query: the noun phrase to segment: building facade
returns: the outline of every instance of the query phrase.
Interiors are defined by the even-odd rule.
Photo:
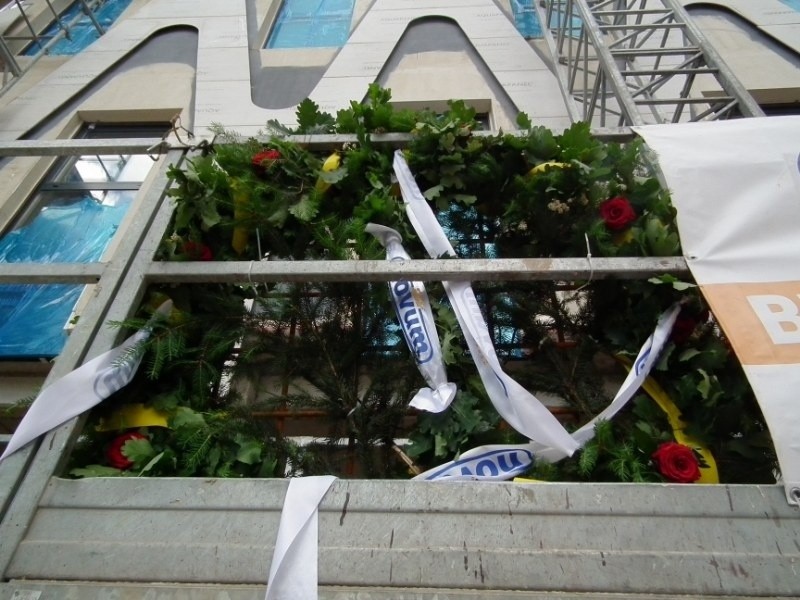
[[[129,316],[141,294],[140,279],[152,259],[152,237],[170,216],[163,198],[167,166],[214,136],[218,125],[246,136],[263,135],[270,120],[293,127],[297,103],[308,97],[329,114],[362,100],[371,82],[390,89],[396,107],[443,109],[452,98],[466,101],[490,130],[514,130],[521,111],[535,124],[561,131],[576,120],[588,119],[600,134],[627,135],[627,125],[694,120],[731,110],[742,114],[796,114],[800,108],[800,4],[795,0],[683,0],[673,5],[686,20],[674,33],[654,33],[659,15],[630,2],[591,3],[596,11],[618,11],[619,18],[637,19],[622,37],[642,35],[635,63],[596,44],[614,29],[592,29],[589,18],[570,2],[536,6],[531,1],[289,0],[83,0],[11,1],[0,12],[4,76],[0,97],[0,215],[2,262],[71,264],[70,270],[9,268],[0,295],[0,404],[11,405],[113,345],[116,336],[101,323]],[[100,597],[108,588],[46,584],[26,588],[19,580],[122,580],[133,594],[157,593],[129,582],[181,582],[247,584],[254,589],[223,591],[251,598],[268,557],[248,562],[248,553],[263,545],[255,539],[239,544],[218,527],[187,543],[198,560],[179,560],[180,544],[166,538],[170,566],[143,539],[129,547],[131,558],[97,562],[92,553],[119,550],[100,529],[112,529],[120,507],[152,516],[153,523],[170,523],[162,508],[171,501],[184,503],[181,527],[204,527],[205,508],[240,520],[237,532],[258,527],[259,496],[283,492],[281,481],[268,488],[240,481],[228,490],[242,501],[230,503],[200,482],[104,487],[102,482],[68,482],[54,478],[80,426],[73,422],[47,437],[51,452],[30,448],[0,465],[0,505],[3,509],[2,594],[45,593],[40,597]],[[798,554],[779,560],[763,549],[741,552],[718,543],[728,560],[718,588],[706,583],[715,553],[703,551],[687,558],[689,577],[668,583],[668,570],[682,560],[662,558],[682,544],[694,519],[704,519],[710,535],[725,538],[724,522],[764,542],[783,521],[795,536],[797,516],[772,489],[741,489],[728,510],[729,488],[697,491],[698,510],[649,507],[666,501],[649,490],[608,489],[606,499],[626,506],[612,528],[593,503],[594,488],[567,487],[543,492],[552,518],[543,525],[557,550],[537,556],[554,571],[570,559],[572,592],[623,592],[604,560],[582,554],[581,530],[623,529],[619,569],[638,569],[642,574],[630,593],[789,596],[800,590],[786,575]],[[410,588],[561,589],[559,583],[529,585],[501,555],[532,552],[502,538],[486,546],[494,573],[485,583],[480,545],[505,521],[489,498],[459,488],[451,498],[418,489],[354,482],[357,522],[339,547],[332,530],[323,534],[322,581],[327,585],[367,586],[381,598],[378,588],[392,585],[411,595]],[[364,554],[383,547],[382,532],[369,515],[400,510],[398,528],[420,518],[435,503],[461,502],[475,513],[492,513],[469,538],[477,545],[434,554],[434,566],[408,561],[398,579],[371,574]],[[665,515],[675,529],[663,546],[641,543],[640,524],[654,514]],[[411,555],[430,545],[448,546],[448,519],[430,521],[441,537],[409,541],[403,552]],[[331,500],[327,522],[344,521],[351,490],[341,487]],[[565,546],[559,546],[556,508],[566,494]],[[258,535],[273,536],[280,500],[269,496],[270,521]],[[669,52],[676,43],[697,46],[701,57]],[[653,80],[663,69],[683,70],[684,79]],[[537,528],[542,514],[523,511],[522,523]],[[466,578],[450,573],[447,563],[464,561]],[[222,597],[220,590],[196,589],[196,597]],[[399,509],[392,499],[409,493],[410,505]],[[216,562],[215,539],[230,557]],[[38,218],[44,207],[57,208],[54,218]],[[769,520],[758,503],[766,492]],[[514,492],[517,508],[530,492]],[[342,574],[342,559],[353,564],[350,574]],[[762,570],[751,581],[739,571]],[[54,280],[65,287],[30,285]],[[98,521],[79,523],[92,510]],[[136,531],[136,517],[123,528]]]

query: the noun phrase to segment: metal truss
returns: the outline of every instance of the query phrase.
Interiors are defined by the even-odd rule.
[[[555,60],[562,89],[574,119],[590,122],[593,126],[614,127],[661,123],[673,123],[757,116],[763,116],[761,109],[693,23],[677,0],[543,0],[538,8],[546,39]]]

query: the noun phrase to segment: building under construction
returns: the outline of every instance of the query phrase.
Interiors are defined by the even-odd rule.
[[[331,115],[364,98],[370,83],[390,89],[396,108],[445,110],[450,99],[462,99],[488,131],[514,131],[520,111],[534,123],[558,131],[584,120],[601,139],[629,140],[634,126],[793,115],[800,111],[800,0],[320,0],[10,0],[0,10],[0,222],[4,238],[24,230],[36,233],[23,258],[8,256],[0,266],[0,404],[10,407],[119,343],[119,332],[103,325],[133,316],[149,283],[166,279],[154,255],[171,219],[168,168],[207,150],[220,126],[246,136],[263,136],[268,121],[295,127],[297,105],[308,97]],[[531,488],[513,484],[431,486],[418,482],[350,479],[336,482],[320,507],[319,581],[322,598],[701,598],[800,597],[800,512],[787,504],[781,486],[696,486],[564,483]],[[283,479],[64,478],[64,465],[84,423],[75,417],[0,463],[0,598],[255,598],[263,595],[286,486]],[[233,261],[226,272],[209,274],[203,263],[191,263],[185,281],[268,280],[288,274]],[[74,208],[69,236],[36,221],[47,207]],[[338,276],[353,281],[386,281],[386,274],[353,266]],[[0,420],[0,442],[7,443],[22,411],[10,409]],[[301,142],[324,151],[349,139],[310,135]],[[86,199],[112,209],[90,216],[79,207]],[[315,264],[306,272],[309,282],[326,277],[326,268]],[[670,267],[688,273],[681,256]],[[493,268],[487,259],[471,275]]]

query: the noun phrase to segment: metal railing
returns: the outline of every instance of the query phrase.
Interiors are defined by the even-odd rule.
[[[390,281],[400,277],[417,280],[463,280],[486,281],[596,279],[604,277],[645,278],[665,272],[681,275],[689,273],[683,257],[651,258],[601,258],[530,259],[412,260],[396,263],[389,261],[253,261],[164,263],[155,261],[154,256],[169,226],[173,208],[166,195],[170,182],[167,173],[170,165],[179,165],[191,151],[184,146],[170,147],[161,139],[120,140],[0,141],[0,156],[66,156],[100,152],[150,154],[157,150],[161,153],[157,171],[142,191],[143,196],[120,244],[105,262],[87,264],[0,264],[0,283],[43,283],[64,282],[97,284],[96,292],[86,307],[45,382],[46,386],[114,345],[118,334],[104,326],[109,321],[123,321],[134,313],[149,284],[164,281],[187,283],[200,282],[346,281]],[[0,574],[4,573],[36,510],[51,477],[58,474],[82,428],[83,418],[76,418],[52,431],[0,464],[0,519]],[[293,140],[316,150],[325,150],[354,138],[354,136],[299,136]],[[401,147],[409,135],[387,134],[375,138]]]

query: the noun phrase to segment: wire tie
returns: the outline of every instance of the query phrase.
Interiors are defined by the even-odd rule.
[[[586,257],[588,262],[589,268],[590,269],[589,278],[586,282],[574,291],[574,293],[579,292],[591,284],[594,274],[590,244],[588,234],[584,233],[585,242],[586,242],[587,253]]]

